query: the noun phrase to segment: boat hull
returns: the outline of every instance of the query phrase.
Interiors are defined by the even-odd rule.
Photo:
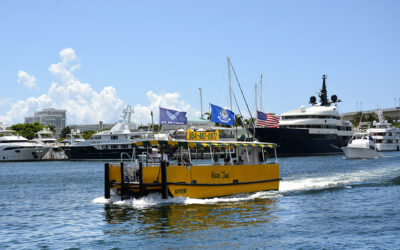
[[[381,153],[376,151],[377,150],[366,148],[346,147],[342,148],[342,149],[345,154],[345,157],[348,159],[368,159],[377,158],[382,156]]]
[[[127,154],[131,156],[133,152],[132,153],[132,149],[108,149],[100,150],[93,146],[64,146],[60,148],[62,148],[69,160],[120,160],[121,158],[121,154]]]
[[[307,129],[276,128],[255,128],[255,137],[262,142],[269,142],[278,144],[277,151],[278,156],[300,156],[323,155],[342,154],[343,152],[340,148],[346,146],[351,138],[350,136],[340,136],[333,134],[310,134]]]
[[[170,166],[166,167],[166,186],[169,192],[169,196],[175,197],[179,196],[193,198],[206,198],[226,196],[242,193],[249,193],[261,191],[275,190],[279,190],[279,164],[258,164],[256,165],[218,165],[196,166]],[[161,192],[162,186],[161,167],[157,166],[151,167],[143,167],[142,174],[142,184],[136,183],[126,184],[127,193],[135,197],[142,196],[152,192]],[[112,165],[109,171],[109,183],[115,183],[114,188],[118,191],[121,187],[121,173],[119,165]]]
[[[36,161],[41,160],[44,155],[48,152],[49,148],[45,147],[24,147],[14,146],[12,147],[7,147],[3,148],[0,152],[0,162],[5,161]]]

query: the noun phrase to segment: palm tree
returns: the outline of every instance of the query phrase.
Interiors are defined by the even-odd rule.
[[[236,114],[235,117],[234,123],[234,127],[244,127],[243,118],[241,115]]]

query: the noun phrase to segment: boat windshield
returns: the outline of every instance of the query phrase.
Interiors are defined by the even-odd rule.
[[[152,166],[159,165],[162,160],[168,161],[169,165],[182,166],[205,165],[250,165],[272,163],[277,163],[276,150],[276,144],[256,143],[240,143],[234,142],[230,143],[220,142],[198,142],[176,141],[141,141],[133,144],[137,148],[135,158],[145,166]]]

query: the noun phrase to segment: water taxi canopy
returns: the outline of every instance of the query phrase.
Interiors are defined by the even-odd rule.
[[[230,147],[244,147],[263,148],[267,148],[276,149],[276,144],[272,143],[256,142],[243,142],[235,141],[231,142],[227,141],[226,142],[218,141],[198,141],[176,140],[144,140],[133,143],[133,147],[139,148],[148,147],[161,147],[166,146],[171,148],[182,147],[196,148],[215,147],[219,148]]]

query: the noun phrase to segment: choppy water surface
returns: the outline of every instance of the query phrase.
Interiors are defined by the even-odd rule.
[[[261,192],[224,198],[204,199],[172,198],[164,201],[156,194],[144,198],[122,201],[114,200],[108,201],[103,198],[103,162],[46,162],[0,163],[0,248],[90,248],[201,248],[205,247],[222,248],[384,248],[399,248],[400,242],[400,153],[389,153],[383,158],[371,160],[344,160],[341,156],[280,158],[282,180],[279,192]]]

